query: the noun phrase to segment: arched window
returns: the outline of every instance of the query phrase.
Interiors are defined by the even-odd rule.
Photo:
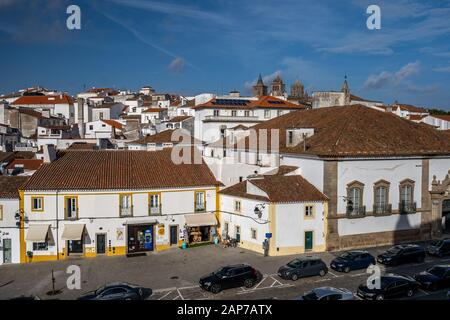
[[[389,182],[384,180],[380,180],[374,184],[374,203],[373,212],[376,214],[381,214],[390,213],[391,211],[391,206],[389,203],[389,192],[390,184]]]
[[[347,185],[347,203],[346,214],[352,216],[356,216],[365,215],[365,206],[363,206],[363,196],[364,184],[358,181],[354,181]]]
[[[401,180],[399,188],[400,194],[399,212],[402,213],[412,213],[416,211],[416,205],[414,201],[414,181],[410,179],[406,179],[402,181]]]

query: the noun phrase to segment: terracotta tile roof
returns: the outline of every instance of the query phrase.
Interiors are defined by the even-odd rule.
[[[65,150],[69,151],[84,150],[93,150],[98,146],[94,143],[76,142],[70,146],[70,147]]]
[[[268,129],[267,141],[271,144],[270,129],[279,129],[280,153],[306,154],[324,157],[353,157],[376,156],[450,155],[450,143],[442,133],[429,126],[425,126],[397,116],[395,114],[382,112],[360,105],[345,106],[322,108],[293,112],[256,125],[251,129]],[[296,146],[286,146],[286,130],[296,128],[314,128],[314,134],[306,139],[306,150],[303,143]],[[245,143],[248,149],[248,136]]]
[[[427,113],[429,112],[425,109],[420,107],[412,106],[414,105],[402,104],[394,104],[393,107],[394,108],[396,107],[406,111],[420,113]]]
[[[22,96],[10,104],[14,105],[43,104],[49,105],[48,104],[52,105],[53,104],[73,104],[74,102],[72,98],[70,96],[66,95],[46,95],[42,96]]]
[[[154,107],[156,108],[149,108],[141,112],[144,113],[149,113],[158,112],[158,113],[163,111],[166,109],[162,108],[158,108]]]
[[[450,114],[445,115],[441,115],[433,114],[434,115],[429,115],[431,116],[442,120],[449,121],[450,121]]]
[[[42,125],[38,125],[38,127],[42,127],[44,128],[58,130],[62,130],[67,131],[71,129],[72,128],[68,125],[54,125],[44,124],[40,124]]]
[[[198,105],[192,108],[195,109],[213,108],[215,109],[219,108],[234,109],[249,109],[264,108],[287,109],[305,109],[305,106],[296,104],[276,97],[270,96],[262,96],[255,100],[248,99],[230,98],[214,98],[203,104]]]
[[[221,194],[253,199],[258,200],[263,200],[273,202],[294,202],[317,201],[327,201],[328,199],[325,195],[300,175],[285,176],[283,175],[264,175],[259,178],[255,178],[244,181],[220,191]],[[251,183],[266,193],[268,197],[257,195],[247,193],[247,183]]]
[[[0,151],[0,163],[10,161],[12,159],[14,159],[14,152],[8,152]]]
[[[24,186],[24,190],[132,190],[180,187],[195,187],[220,185],[204,161],[200,164],[175,164],[171,158],[171,148],[166,150],[150,152],[146,151],[102,151],[68,152],[62,157],[49,164],[45,164],[37,171],[33,175]]]
[[[103,122],[109,125],[114,128],[121,130],[123,129],[123,127],[122,123],[119,122],[114,120],[104,119],[105,120],[100,120]]]
[[[194,117],[191,116],[177,116],[173,118],[166,122],[180,122]]]
[[[21,113],[29,115],[39,119],[43,118],[42,114],[40,112],[30,109],[24,108],[20,108],[19,111],[19,113]]]
[[[298,168],[299,167],[295,166],[282,165],[277,168],[273,170],[264,173],[264,175],[285,175],[294,171],[298,169]]]
[[[29,178],[30,177],[14,176],[0,176],[0,198],[7,199],[17,199],[19,198],[19,194],[18,190]]]
[[[182,132],[182,138],[181,138],[177,141],[173,141],[172,138],[172,134],[173,134],[175,130],[168,129],[170,130],[165,130],[153,135],[146,136],[136,141],[132,142],[132,144],[138,144],[145,145],[149,143],[163,144],[164,143],[171,143],[176,144],[184,140],[190,139],[191,143],[194,144],[199,144],[203,143],[200,140],[196,139],[188,134],[186,131],[186,133]]]
[[[358,101],[371,102],[379,102],[381,101],[370,100],[363,98],[360,97],[352,94],[350,94],[350,99],[354,101]]]
[[[419,121],[426,117],[426,115],[422,115],[412,114],[408,116],[409,120],[415,121]]]
[[[43,164],[43,160],[37,159],[14,159],[13,161],[9,163],[6,169],[13,169],[16,167],[22,167],[26,170],[36,170]]]

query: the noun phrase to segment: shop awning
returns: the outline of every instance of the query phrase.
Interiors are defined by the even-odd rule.
[[[217,225],[217,221],[216,217],[214,213],[198,213],[200,214],[195,214],[185,215],[186,223],[186,225],[190,227],[207,226],[213,226]]]
[[[44,224],[46,225],[30,225],[28,228],[27,234],[25,238],[26,241],[31,242],[46,242],[47,240],[47,236],[49,231],[50,225],[48,224]]]
[[[85,226],[85,224],[67,224],[64,226],[64,230],[61,239],[64,240],[81,240]]]
[[[135,225],[152,224],[156,224],[158,223],[157,219],[150,219],[148,220],[126,220],[124,224],[125,225]]]

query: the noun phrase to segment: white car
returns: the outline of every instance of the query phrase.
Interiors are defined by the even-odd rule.
[[[320,287],[314,289],[295,299],[296,300],[320,300],[324,301],[341,300],[355,300],[355,296],[353,294],[350,290],[344,288],[324,287]]]

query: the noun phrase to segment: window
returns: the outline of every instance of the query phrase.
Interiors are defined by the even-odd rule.
[[[292,131],[288,131],[288,144],[291,144],[289,145],[293,144],[293,140],[294,132]]]
[[[0,221],[3,220],[3,207],[4,206],[0,205]]]
[[[149,199],[150,210],[150,214],[159,214],[161,213],[160,208],[161,208],[160,199],[160,194],[158,193],[154,193],[156,194],[150,194]]]
[[[103,119],[104,115],[103,112],[100,112],[99,115],[99,119]]]
[[[130,194],[121,194],[120,197],[120,216],[132,216],[132,207],[133,209],[132,202],[132,195]]]
[[[228,236],[229,228],[229,224],[230,223],[226,222],[224,224],[223,236],[226,237]]]
[[[203,191],[199,191],[195,192],[195,211],[199,212],[200,211],[205,211],[206,207],[205,200],[205,192]]]
[[[237,115],[237,111],[236,110],[232,110],[231,112],[231,116],[236,116]]]
[[[33,197],[31,198],[32,204],[32,211],[43,211],[43,197]]]
[[[264,117],[266,118],[270,118],[270,112],[271,114],[270,110],[265,110],[264,113]]]
[[[402,213],[408,213],[415,212],[416,210],[416,206],[414,200],[414,181],[413,181],[409,179],[405,179],[407,180],[403,180],[400,184],[400,196],[399,211]]]
[[[363,205],[363,192],[364,184],[357,181],[353,181],[353,182],[347,185],[347,207],[346,209],[347,215],[356,216],[365,215],[365,208]]]
[[[93,130],[94,128],[94,126],[93,125],[89,125],[89,130]]]
[[[305,208],[305,216],[306,218],[310,218],[314,216],[314,206],[312,205],[306,205]]]
[[[239,182],[242,182],[243,180],[243,176],[240,176],[239,178]]]
[[[281,116],[283,114],[282,110],[278,110],[277,112],[277,116]]]
[[[44,251],[48,250],[48,242],[34,242],[33,245],[33,251]]]
[[[253,228],[251,228],[251,239],[256,240],[257,240],[257,230]]]
[[[240,242],[241,229],[240,226],[235,226],[235,238],[237,242]]]
[[[244,111],[244,113],[245,117],[249,117],[250,115],[250,111]]]
[[[65,197],[65,215],[66,219],[76,219],[78,214],[78,198],[76,197]]]
[[[374,184],[374,207],[373,212],[378,214],[389,213],[391,212],[391,207],[389,204],[388,195],[389,197],[389,182],[382,180],[381,180]]]
[[[219,110],[214,110],[213,113],[214,116],[219,116]]]
[[[241,201],[237,200],[235,200],[235,211],[237,212],[241,212]]]

